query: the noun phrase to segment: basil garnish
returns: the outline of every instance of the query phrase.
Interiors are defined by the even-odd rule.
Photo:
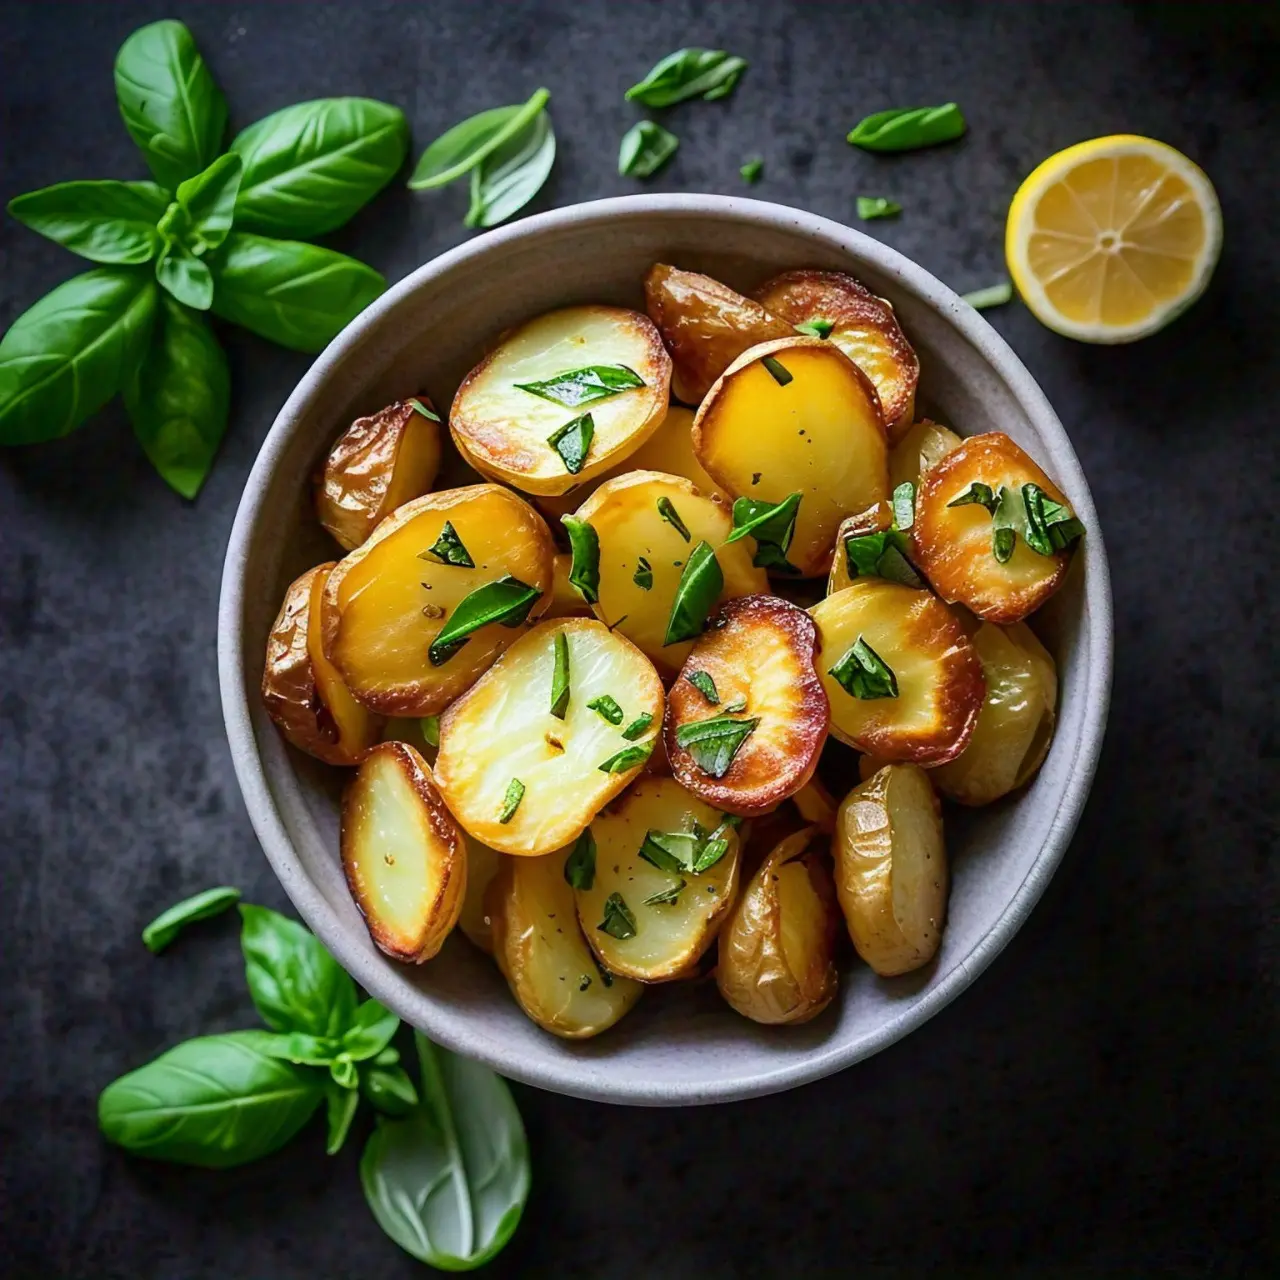
[[[451,659],[475,631],[491,623],[514,627],[521,625],[542,593],[536,588],[524,583],[509,574],[499,579],[476,589],[462,599],[430,646],[428,653],[430,664],[439,666]]]
[[[677,905],[679,895],[686,886],[686,881],[682,878],[678,884],[658,892],[648,897],[643,900],[644,905],[656,906],[661,905]]]
[[[603,909],[604,919],[596,928],[619,940],[624,940],[635,936],[637,931],[635,917],[619,893],[613,892],[606,899]]]
[[[666,832],[651,830],[646,833],[638,855],[658,869],[676,873],[692,871],[700,841],[695,834],[680,832]]]
[[[588,827],[578,838],[572,850],[566,859],[563,870],[564,879],[573,889],[590,890],[594,882],[597,848],[594,838]]]
[[[766,356],[761,359],[761,363],[779,386],[785,386],[793,380],[793,376],[778,359],[772,356]]]
[[[676,740],[679,746],[687,750],[699,767],[712,777],[719,778],[724,776],[745,740],[761,722],[759,717],[737,720],[723,714],[710,719],[683,724],[676,729]]]
[[[440,718],[437,714],[432,716],[422,717],[419,722],[421,733],[426,743],[433,747],[439,747]]]
[[[507,824],[512,820],[524,797],[526,789],[523,783],[517,778],[512,778],[508,785],[498,820],[502,824]]]
[[[1005,304],[1011,301],[1013,297],[1013,290],[1012,285],[1008,280],[995,285],[961,295],[962,299],[976,309],[981,310]]]
[[[641,556],[633,576],[633,583],[642,590],[651,590],[653,585],[653,577],[651,564],[645,557]]]
[[[1026,511],[1020,490],[1000,485],[995,496],[995,508],[992,514],[993,529],[992,540],[992,551],[995,559],[1000,563],[1007,563],[1012,556],[1016,543],[1018,531],[1027,529]]]
[[[657,499],[657,508],[661,517],[675,528],[686,542],[691,542],[691,533],[678,514],[672,502],[669,497],[664,496]]]
[[[867,700],[899,697],[896,678],[892,670],[860,635],[853,645],[829,672],[848,693],[857,698]]]
[[[863,220],[870,220],[883,219],[895,217],[902,212],[902,205],[883,197],[868,197],[858,196],[856,200],[856,209],[858,217]]]
[[[468,228],[493,227],[510,217],[532,199],[543,186],[553,166],[556,154],[556,141],[550,118],[545,110],[540,110],[528,124],[469,171],[470,203],[463,222]]]
[[[455,530],[451,522],[446,520],[434,545],[417,557],[425,559],[428,555],[433,556],[445,564],[464,567],[474,567],[474,562]]]
[[[996,498],[990,486],[981,482],[973,482],[967,489],[947,504],[948,508],[971,504],[978,504],[985,507],[994,515],[996,504]]]
[[[714,835],[704,841],[694,863],[693,870],[695,874],[700,874],[711,868],[728,852],[729,842],[727,838]]]
[[[153,954],[157,954],[166,948],[186,925],[218,915],[240,900],[240,891],[232,887],[223,886],[206,890],[169,907],[143,929],[142,942]]]
[[[652,753],[652,742],[625,748],[607,759],[598,766],[599,771],[609,774],[624,773],[643,764]]]
[[[595,710],[610,724],[617,725],[621,723],[624,717],[624,712],[617,702],[608,694],[603,694],[593,699],[587,703],[588,709]]]
[[[653,108],[667,107],[691,98],[700,97],[705,101],[714,101],[730,94],[748,65],[745,60],[724,51],[685,47],[661,59],[641,81],[627,90],[625,98]]]
[[[649,177],[672,158],[679,146],[679,137],[650,120],[640,120],[623,137],[620,145],[618,161],[618,171],[621,176]]]
[[[567,422],[548,437],[547,442],[560,456],[567,470],[573,475],[582,472],[594,433],[594,423],[592,415],[588,412]]]
[[[907,539],[900,531],[892,530],[874,534],[847,538],[844,545],[849,577],[876,576],[908,586],[919,588],[926,584],[906,557]]]
[[[434,411],[430,409],[420,400],[416,398],[410,398],[407,402],[412,409],[425,418],[437,423],[441,423],[441,418]]]
[[[885,152],[912,150],[954,140],[965,132],[965,121],[959,107],[953,102],[941,106],[910,109],[891,109],[872,114],[861,120],[847,136],[847,142],[867,150]]]
[[[572,553],[572,562],[568,580],[587,604],[593,604],[599,601],[599,539],[594,527],[587,521],[571,515],[566,515],[561,518],[568,535]]]
[[[797,572],[785,557],[793,537],[797,515],[802,495],[795,493],[777,504],[745,497],[736,499],[733,509],[734,528],[726,540],[726,545],[750,534],[758,546],[752,563],[757,567],[772,568],[782,572]]]
[[[570,673],[568,640],[565,632],[561,631],[556,633],[554,640],[554,659],[550,708],[552,716],[564,720],[570,696]]]
[[[719,705],[720,699],[714,681],[710,674],[701,670],[696,670],[685,675],[685,680],[702,694],[708,702],[714,705]]]
[[[1049,556],[1067,548],[1085,532],[1082,522],[1074,516],[1069,506],[1051,500],[1037,484],[1029,483],[1022,487],[1027,526],[1024,535],[1029,546],[1039,554]]]
[[[652,713],[644,712],[629,724],[622,732],[622,736],[629,741],[633,741],[640,737],[649,727],[653,720]]]
[[[816,318],[793,326],[798,333],[823,339],[828,339],[835,326],[833,321],[821,318]]]
[[[914,523],[915,513],[915,485],[908,480],[894,488],[892,495],[893,529],[903,531],[910,529]]]
[[[619,364],[590,366],[564,372],[544,381],[513,384],[518,388],[569,408],[573,408],[615,395],[627,390],[645,386],[643,379],[628,366]]]
[[[1030,482],[1018,488],[1001,486],[993,493],[989,485],[974,481],[967,490],[949,503],[949,507],[978,503],[990,511],[993,521],[992,553],[998,562],[1007,563],[1012,556],[1018,535],[1022,536],[1031,550],[1043,556],[1052,556],[1067,547],[1084,533],[1083,524],[1074,516],[1069,507],[1049,499],[1040,486]]]
[[[688,557],[675,593],[664,639],[664,646],[692,639],[704,631],[707,616],[724,587],[724,578],[713,549],[703,540],[693,550]]]
[[[540,87],[525,104],[490,109],[459,122],[430,144],[422,154],[408,183],[409,189],[420,190],[443,186],[464,175],[531,124],[549,100],[550,93]]]
[[[755,157],[744,163],[740,168],[740,175],[745,182],[752,184],[758,182],[763,173],[763,163],[762,159]]]

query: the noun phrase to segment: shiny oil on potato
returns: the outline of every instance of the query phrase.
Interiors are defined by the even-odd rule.
[[[464,380],[453,401],[448,420],[452,437],[463,456],[484,474],[532,494],[561,495],[605,471],[640,446],[664,419],[669,401],[671,361],[652,322],[641,313],[617,307],[583,306],[548,313],[514,329]],[[558,391],[545,385],[591,368],[624,369],[642,382],[594,399],[590,389],[564,382]],[[564,426],[589,413],[592,427],[588,448],[575,471],[551,440]]]
[[[915,765],[889,764],[852,790],[842,804],[832,845],[837,895],[856,951],[878,975],[888,977],[907,973],[931,961],[938,948],[945,919],[949,882],[940,808],[927,774]]]
[[[811,608],[819,635],[818,668],[830,702],[832,735],[854,748],[883,759],[935,765],[957,758],[970,740],[986,693],[980,658],[957,618],[930,593],[877,578],[863,577]],[[877,661],[889,674],[876,673]]]
[[[834,344],[819,339],[796,337],[752,348],[737,359],[709,392],[694,421],[694,449],[703,467],[731,495],[779,504],[796,492],[802,494],[787,559],[802,578],[828,573],[838,527],[847,514],[864,510],[888,499],[887,445],[877,395],[865,376]]]
[[[332,571],[324,590],[322,617],[323,648],[357,699],[370,708],[394,716],[435,715],[469,687],[522,632],[496,621],[471,634],[464,645],[438,666],[430,660],[431,645],[458,605],[473,591],[508,575],[542,593],[527,616],[537,618],[550,604],[555,548],[545,522],[531,506],[513,493],[496,485],[479,485],[429,494],[404,505]],[[472,564],[456,563],[461,557],[448,539],[447,524]]]
[[[389,957],[419,964],[435,955],[458,918],[466,889],[467,859],[463,838],[434,785],[429,767],[413,748],[403,742],[387,742],[371,748],[342,798],[341,854],[348,885],[376,945]]]
[[[539,624],[509,648],[487,673],[442,716],[435,778],[452,813],[471,836],[501,852],[520,855],[543,855],[573,842],[600,809],[634,779],[647,759],[663,719],[663,688],[654,667],[631,642],[594,619],[563,619]],[[567,670],[567,691],[558,716],[553,709],[558,667]],[[624,713],[615,722],[590,704],[610,697]],[[642,729],[628,738],[626,732],[646,716]]]
[[[918,487],[923,476],[944,457],[963,443],[962,438],[951,430],[929,419],[923,419],[914,423],[892,447],[889,458],[890,489],[908,481]]]

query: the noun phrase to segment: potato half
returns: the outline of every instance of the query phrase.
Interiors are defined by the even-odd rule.
[[[703,401],[694,422],[694,449],[701,463],[721,487],[734,496],[779,503],[798,491],[802,495],[787,559],[803,577],[827,574],[839,524],[848,514],[863,511],[888,498],[887,447],[878,399],[867,377],[834,344],[815,338],[796,337],[756,346],[736,359]]]
[[[927,418],[914,423],[891,449],[889,460],[890,482],[891,490],[906,481],[918,486],[923,476],[944,457],[963,443],[962,437],[949,429]]]
[[[569,577],[572,567],[572,555],[565,553],[558,553],[554,558],[553,569],[552,602],[546,611],[542,616],[544,620],[568,617],[592,617],[592,611],[580,594],[569,582]]]
[[[745,1017],[764,1024],[789,1024],[809,1021],[824,1009],[836,993],[838,983],[835,956],[840,914],[831,874],[822,855],[805,851],[819,831],[811,826],[784,839],[767,857],[741,896],[720,936],[716,983],[728,1004]]]
[[[604,484],[578,509],[577,516],[591,524],[600,540],[599,599],[593,607],[595,615],[634,642],[666,675],[676,672],[690,650],[691,641],[663,644],[681,575],[690,551],[704,540],[713,548],[725,582],[719,600],[767,591],[767,576],[752,564],[753,551],[748,538],[725,545],[733,526],[731,510],[720,498],[706,494],[685,478],[662,473],[632,471]],[[688,539],[668,516],[672,511],[688,533]]]
[[[343,795],[341,823],[341,856],[348,884],[375,944],[390,957],[418,964],[434,956],[457,921],[466,889],[467,860],[463,836],[445,807],[424,759],[404,742],[386,742],[371,748]]]
[[[651,663],[625,638],[593,619],[563,619],[539,624],[508,649],[494,666],[441,717],[436,779],[448,805],[467,833],[502,853],[539,856],[569,844],[639,772],[660,729],[664,703],[663,687]],[[568,656],[568,695],[561,718],[551,711],[558,636],[563,636]],[[624,713],[615,722],[588,704],[608,696]],[[629,740],[624,734],[644,714],[653,718]],[[600,767],[625,752],[615,772]]]
[[[739,831],[728,825],[721,829],[723,813],[694,796],[670,778],[642,777],[620,800],[598,816],[590,827],[596,850],[592,887],[575,891],[579,925],[604,966],[611,972],[646,982],[659,982],[687,976],[711,945],[736,896],[740,855]],[[656,866],[640,854],[649,832],[694,834],[699,824],[704,832],[718,832],[729,845],[719,860],[700,873],[674,871]],[[618,899],[634,921],[634,933],[626,938],[614,935],[627,930],[615,917]]]
[[[929,592],[870,577],[856,579],[850,586],[819,602],[811,611],[819,633],[818,668],[831,705],[831,734],[852,747],[883,759],[934,765],[956,758],[969,743],[986,693],[980,658],[957,618]],[[898,693],[857,697],[832,673],[833,669],[848,670],[856,655],[851,654],[860,639],[892,673]]]
[[[908,972],[929,963],[938,949],[946,913],[948,873],[940,806],[926,773],[914,765],[890,764],[852,790],[841,805],[832,844],[837,896],[856,950],[877,974],[888,977]]]
[[[523,1011],[540,1027],[562,1038],[579,1039],[597,1035],[618,1021],[633,1007],[645,988],[640,983],[602,971],[577,922],[574,891],[563,877],[565,853],[558,852],[542,857],[504,859],[487,892],[486,904],[491,924],[494,957]]]
[[[712,618],[707,631],[695,642],[668,696],[664,739],[674,775],[683,786],[717,808],[748,817],[766,813],[801,789],[811,778],[826,739],[829,719],[828,699],[814,664],[817,630],[808,614],[778,596],[754,595],[728,601]],[[721,717],[731,721],[758,721],[718,777],[699,763],[699,752],[705,759],[708,747],[679,745],[683,729]],[[713,704],[706,695],[713,690],[719,700]]]
[[[857,280],[844,273],[800,270],[787,272],[772,279],[755,292],[756,299],[768,310],[794,326],[824,319],[833,325],[828,337],[867,375],[877,390],[890,442],[902,437],[912,423],[920,362],[899,326],[892,305],[871,293]]]
[[[431,645],[459,603],[474,590],[509,575],[542,593],[527,616],[536,618],[550,605],[555,547],[545,522],[530,505],[508,490],[495,485],[477,485],[429,494],[403,505],[333,571],[325,587],[322,618],[324,651],[363,704],[391,716],[420,716],[438,713],[472,684],[522,631],[495,621],[472,633],[464,645],[438,666],[429,659]],[[447,522],[474,566],[447,562],[431,549],[442,547]]]
[[[467,871],[467,883],[457,923],[458,927],[472,944],[488,954],[493,955],[492,924],[486,903],[488,889],[507,857],[463,833],[466,847]]]
[[[363,543],[383,519],[404,503],[427,492],[435,481],[441,458],[441,427],[428,397],[421,396],[414,400],[395,402],[373,415],[356,419],[332,447],[316,480],[315,501],[319,522],[348,551]]]
[[[465,458],[485,474],[533,494],[560,495],[602,473],[640,446],[667,414],[672,364],[654,324],[642,313],[616,307],[582,306],[550,312],[514,329],[467,375],[455,396],[448,418],[452,437]],[[600,398],[566,403],[523,388],[531,384],[543,384],[576,371],[602,366],[623,367],[644,383]],[[549,439],[562,427],[588,412],[594,432],[580,469],[572,472]],[[556,393],[571,402],[580,391]]]
[[[821,830],[829,834],[834,830],[837,811],[837,804],[821,780],[815,775],[798,791],[790,799],[804,822],[817,826]]]
[[[1037,484],[1052,501],[1066,505],[1067,499],[1045,472],[1004,433],[988,433],[968,438],[933,467],[920,484],[912,533],[916,561],[942,599],[962,603],[985,620],[1003,624],[1018,622],[1038,608],[1061,586],[1070,563],[1070,548],[1045,557],[1032,550],[1021,535],[1016,537],[1011,557],[1004,564],[997,560],[993,550],[994,521],[990,509],[976,502],[949,506],[976,483],[988,486],[994,495],[1002,487],[1019,492],[1025,484]]]
[[[288,741],[303,751],[332,765],[357,765],[366,750],[378,740],[382,719],[357,702],[345,685],[339,672],[324,656],[319,633],[320,603],[324,586],[335,564],[329,562],[307,571],[291,584],[268,637],[262,683],[262,695],[266,710]]]

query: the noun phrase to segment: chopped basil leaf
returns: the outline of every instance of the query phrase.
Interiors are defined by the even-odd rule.
[[[510,822],[518,809],[525,794],[526,787],[518,778],[512,778],[505,793],[504,800],[498,819],[501,824],[506,824]]]
[[[603,694],[593,699],[587,703],[588,709],[597,711],[609,724],[619,725],[624,717],[624,712],[617,702],[608,694]]]
[[[578,838],[572,850],[566,859],[563,870],[564,879],[573,889],[590,890],[594,882],[597,848],[594,838],[588,827]]]
[[[685,675],[685,680],[702,694],[708,702],[714,705],[719,704],[720,700],[714,681],[710,674],[704,671],[697,670]]]
[[[683,724],[676,729],[676,740],[678,745],[688,751],[698,766],[712,777],[719,778],[725,775],[742,744],[760,723],[759,717],[737,721],[722,714],[711,719]]]
[[[640,556],[633,578],[633,583],[642,590],[651,590],[653,585],[653,577],[651,564],[645,557]]]
[[[762,159],[755,157],[744,163],[740,168],[740,174],[743,180],[749,184],[754,184],[762,177],[764,165]]]
[[[908,109],[890,109],[872,114],[861,120],[847,136],[847,142],[867,150],[883,152],[912,150],[953,140],[965,133],[965,120],[957,105],[953,102],[939,106]]]
[[[625,748],[607,759],[598,766],[599,770],[608,774],[623,773],[641,765],[648,759],[652,752],[652,743],[648,743]]]
[[[572,555],[569,583],[576,589],[586,603],[593,604],[599,600],[599,538],[594,528],[589,522],[572,515],[564,515],[561,520],[568,534]]]
[[[624,391],[645,386],[643,379],[630,367],[620,364],[590,366],[563,372],[548,380],[514,384],[517,388],[567,407],[572,408],[616,395]]]
[[[1012,556],[1016,543],[1018,530],[1027,530],[1027,514],[1021,491],[1015,488],[1000,486],[995,495],[995,508],[992,514],[993,525],[992,546],[993,554],[998,563],[1007,563]]]
[[[792,541],[798,511],[802,495],[797,492],[777,504],[745,497],[736,499],[733,509],[734,528],[726,540],[726,544],[748,535],[755,539],[757,547],[752,563],[757,567],[774,568],[783,572],[796,572],[795,567],[786,560],[786,553]]]
[[[906,557],[907,539],[901,532],[892,530],[869,535],[847,538],[844,543],[847,567],[850,578],[862,576],[876,576],[912,587],[924,587],[924,582]]]
[[[676,905],[679,895],[686,886],[687,882],[682,878],[678,884],[658,892],[648,897],[643,900],[644,905],[656,906],[661,905]]]
[[[728,850],[730,842],[727,838],[713,836],[704,842],[694,863],[693,870],[695,874],[701,874],[716,864],[725,854]]]
[[[863,700],[899,697],[896,678],[892,670],[860,635],[853,645],[829,672],[850,695]]]
[[[725,97],[733,90],[747,66],[746,60],[723,51],[698,48],[684,48],[661,59],[641,81],[626,91],[625,99],[639,102],[648,107],[661,108],[696,97],[711,101]]]
[[[1073,514],[1069,506],[1051,500],[1037,484],[1029,483],[1021,487],[1026,516],[1025,540],[1031,549],[1044,556],[1051,556],[1064,549],[1084,533],[1084,526]]]
[[[669,497],[663,496],[657,500],[657,508],[661,518],[673,526],[685,541],[690,543],[692,535],[677,512]]]
[[[464,597],[430,646],[428,654],[432,666],[438,666],[448,661],[466,643],[473,632],[494,622],[511,628],[521,625],[542,593],[536,588],[524,583],[509,574],[476,589]]]
[[[621,139],[618,160],[618,173],[623,176],[629,176],[641,178],[651,176],[672,158],[679,146],[679,137],[651,120],[641,120],[631,127]]]
[[[422,717],[419,722],[420,728],[423,738],[428,745],[439,748],[439,729],[440,719],[438,715],[431,716]]]
[[[635,917],[619,893],[615,892],[609,895],[604,904],[603,913],[604,919],[596,928],[619,940],[624,940],[635,936],[637,931]]]
[[[554,658],[550,710],[552,716],[564,720],[570,696],[570,676],[569,649],[567,635],[563,630],[554,636]]]
[[[424,417],[436,423],[440,423],[441,419],[434,411],[429,408],[420,400],[416,398],[411,398],[407,402],[411,408]]]
[[[683,570],[674,597],[664,639],[664,646],[692,639],[704,631],[707,616],[724,587],[724,578],[713,549],[703,540],[691,552]]]
[[[474,567],[474,561],[459,537],[451,522],[446,520],[434,545],[417,557],[424,559],[428,556],[433,556],[445,564],[463,567]]]
[[[973,482],[966,490],[947,504],[948,508],[971,504],[978,504],[987,508],[989,512],[994,514],[996,503],[996,498],[990,486],[981,482]]]
[[[870,197],[858,196],[856,200],[856,208],[858,217],[863,220],[875,220],[895,217],[902,212],[902,205],[883,197]]]
[[[796,332],[805,335],[825,339],[829,337],[835,326],[833,321],[821,318],[813,318],[815,319],[794,325]]]
[[[793,380],[793,376],[778,359],[772,356],[766,356],[761,359],[761,364],[770,374],[779,386],[785,386]]]
[[[1006,304],[1013,299],[1013,288],[1008,280],[995,285],[961,295],[962,299],[978,310],[985,309]]]
[[[890,542],[886,547],[877,567],[878,576],[889,581],[916,588],[923,588],[926,584],[897,543]]]
[[[724,706],[721,714],[738,714],[745,710],[747,706],[747,700],[745,696],[739,696]]]
[[[894,488],[892,495],[893,529],[905,532],[913,526],[915,515],[915,485],[909,481],[905,481]]]
[[[594,423],[591,413],[588,412],[567,422],[548,437],[547,442],[558,454],[569,472],[576,475],[582,471],[594,436]]]
[[[682,832],[667,832],[651,830],[646,833],[638,855],[658,869],[675,873],[692,872],[701,840],[698,835]]]
[[[640,737],[649,727],[653,720],[652,713],[644,712],[629,724],[622,732],[622,736],[629,741],[633,741]]]

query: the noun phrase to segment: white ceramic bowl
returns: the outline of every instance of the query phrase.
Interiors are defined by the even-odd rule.
[[[1025,368],[980,315],[924,270],[866,235],[801,211],[751,200],[701,195],[657,195],[605,200],[536,216],[469,241],[412,273],[356,319],[316,361],[275,420],[247,483],[227,551],[219,615],[219,666],[224,712],[234,763],[252,822],[272,865],[301,916],[364,988],[434,1039],[519,1081],[578,1096],[621,1103],[679,1105],[736,1099],[776,1091],[827,1075],[876,1052],[920,1025],[976,979],[1024,921],[1065,852],[1091,785],[1107,715],[1112,659],[1111,608],[1105,552],[1090,492],[1062,425]],[[518,1008],[491,960],[455,935],[437,958],[420,968],[397,964],[376,951],[347,890],[338,856],[338,773],[288,749],[264,713],[258,694],[266,636],[287,582],[307,567],[339,554],[313,519],[308,479],[333,438],[353,417],[425,388],[442,407],[495,334],[517,321],[569,303],[598,302],[642,306],[641,277],[654,260],[703,271],[745,291],[784,268],[809,267],[847,269],[892,302],[921,362],[919,409],[964,433],[1007,431],[1057,480],[1089,530],[1067,585],[1037,618],[1037,628],[1057,659],[1061,683],[1059,720],[1050,755],[1032,785],[1010,801],[949,819],[948,844],[954,867],[948,922],[937,961],[919,973],[885,982],[859,964],[843,971],[838,999],[814,1022],[795,1028],[763,1028],[732,1013],[711,984],[675,984],[649,993],[617,1027],[589,1042],[560,1041],[536,1027]]]

